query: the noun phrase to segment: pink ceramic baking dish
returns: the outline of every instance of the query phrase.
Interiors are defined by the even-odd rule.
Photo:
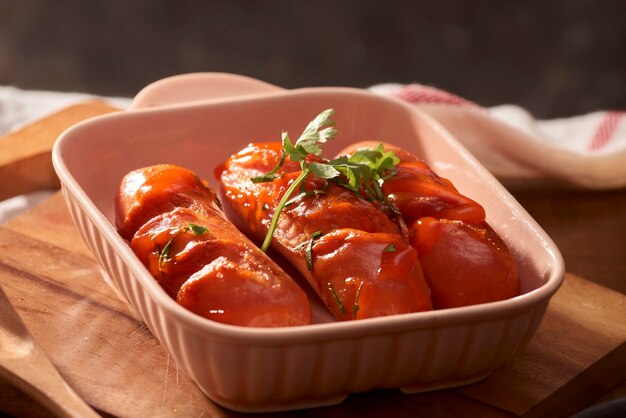
[[[72,127],[61,136],[54,147],[53,160],[71,214],[84,239],[103,269],[103,273],[136,311],[178,364],[214,402],[231,409],[246,412],[292,409],[339,403],[350,393],[379,388],[398,388],[408,393],[457,386],[483,379],[526,346],[539,324],[550,299],[564,278],[563,259],[553,242],[517,202],[456,140],[432,119],[404,103],[356,89],[340,88],[313,88],[286,90],[242,76],[208,73],[173,77],[150,85],[137,96],[130,110],[95,118]],[[424,158],[438,174],[453,181],[460,191],[485,205],[489,222],[511,247],[520,271],[523,294],[510,300],[467,307],[347,322],[329,322],[320,307],[314,325],[275,329],[246,328],[213,322],[185,310],[165,294],[114,228],[114,195],[122,177],[132,169],[159,163],[173,163],[193,169],[218,189],[212,170],[230,155],[252,141],[279,140],[282,129],[296,137],[313,117],[325,108],[335,108],[339,136],[324,149],[328,156],[349,144],[361,140],[382,140],[402,147]]]

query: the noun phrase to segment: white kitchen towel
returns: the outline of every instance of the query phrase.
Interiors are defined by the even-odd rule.
[[[552,120],[538,120],[520,106],[508,105],[486,108],[448,92],[420,84],[381,84],[370,88],[375,93],[394,97],[411,103],[437,120],[474,154],[493,174],[507,184],[533,187],[558,184],[591,189],[611,189],[626,187],[626,111],[598,111],[584,115]]]
[[[130,103],[130,99],[109,97],[105,98],[93,95],[81,93],[73,93],[29,90],[25,90],[10,86],[0,86],[0,136],[5,135],[12,131],[16,130],[29,123],[46,116],[58,110],[86,100],[102,99],[117,107],[122,108],[128,107]]]

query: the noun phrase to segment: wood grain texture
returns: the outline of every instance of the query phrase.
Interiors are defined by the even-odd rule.
[[[42,349],[32,337],[0,285],[0,348],[0,378],[12,384],[26,393],[40,404],[60,418],[99,418],[100,416],[83,401],[65,382]]]
[[[73,253],[48,242],[26,236],[5,228],[0,235],[0,250],[10,255],[0,261],[0,281],[33,335],[45,350],[68,383],[88,402],[98,408],[118,416],[171,416],[175,409],[183,416],[197,416],[212,406],[189,380],[181,375],[158,343],[136,316],[101,279],[98,268],[92,259],[80,253]]]
[[[51,163],[51,152],[53,144],[60,134],[72,125],[85,119],[117,110],[104,102],[94,101],[95,102],[81,103],[62,110],[23,128],[0,139],[0,178],[12,180],[8,182],[4,182],[0,188],[0,201],[16,195],[42,189],[59,188],[59,183]]]
[[[563,255],[567,271],[604,286],[626,294],[626,189],[602,191],[568,190],[557,189],[553,190],[521,190],[512,192],[514,196],[555,242]]]

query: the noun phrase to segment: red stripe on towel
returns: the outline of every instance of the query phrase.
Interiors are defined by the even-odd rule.
[[[445,91],[430,87],[417,84],[409,84],[395,91],[391,92],[391,96],[413,103],[438,104],[442,104],[464,106],[479,107],[477,104]]]
[[[617,127],[626,114],[626,112],[610,111],[605,113],[587,147],[588,150],[597,150],[603,148],[614,137]]]

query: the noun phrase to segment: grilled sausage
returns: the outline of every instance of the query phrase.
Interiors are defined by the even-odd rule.
[[[485,212],[481,205],[458,192],[449,180],[440,177],[414,155],[389,144],[384,144],[385,150],[393,150],[401,161],[396,167],[397,174],[385,180],[382,187],[383,194],[400,212],[409,229],[411,245],[416,249],[427,281],[430,287],[435,308],[450,308],[507,299],[520,294],[520,283],[515,262],[506,244],[485,220]],[[349,155],[361,148],[375,148],[379,143],[370,141],[354,144],[340,152],[339,155]]]
[[[347,320],[431,310],[431,299],[415,249],[411,247],[401,225],[380,206],[338,185],[311,177],[304,183],[304,188],[281,213],[271,245],[296,267],[338,320]],[[278,172],[278,178],[270,182],[254,183],[252,178],[266,173],[276,166],[281,157],[281,143],[262,143],[251,145],[229,158],[217,172],[221,182],[225,208],[236,224],[257,240],[263,240],[277,205],[289,186],[301,172],[300,165],[287,159]]]
[[[189,207],[201,214],[218,203],[215,191],[207,186],[194,172],[177,166],[166,164],[160,164],[140,169],[134,170],[126,175],[122,180],[115,199],[116,215],[116,227],[123,238],[130,240],[140,227],[153,217],[172,210],[178,207]]]
[[[182,306],[204,317],[227,324],[264,327],[303,325],[311,323],[311,306],[303,290],[277,265],[245,237],[223,214],[215,194],[199,177],[189,170],[171,165],[159,165],[132,171],[122,181],[117,199],[117,226],[123,237],[131,237],[131,248],[164,290]]]

